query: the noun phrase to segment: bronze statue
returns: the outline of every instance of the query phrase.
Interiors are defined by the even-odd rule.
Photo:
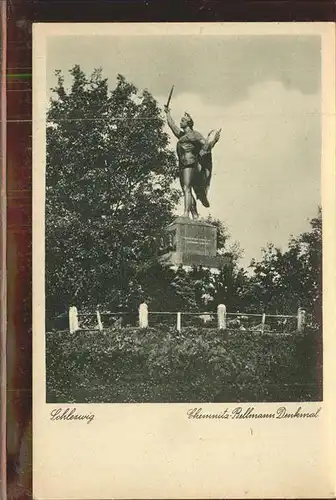
[[[177,153],[179,161],[179,174],[181,186],[184,194],[184,212],[183,216],[189,218],[189,212],[194,220],[198,218],[196,198],[206,207],[210,206],[207,196],[210,184],[212,172],[212,161],[211,150],[218,141],[220,137],[221,129],[216,131],[211,131],[206,139],[198,132],[193,129],[193,120],[189,114],[185,113],[180,122],[180,128],[176,125],[171,116],[170,111],[169,104],[172,92],[171,92],[167,104],[164,108],[167,118],[167,122],[173,133],[178,138],[177,147]]]

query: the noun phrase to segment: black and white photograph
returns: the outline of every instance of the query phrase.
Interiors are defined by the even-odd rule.
[[[46,49],[47,94],[46,123],[45,288],[46,320],[46,400],[50,403],[129,403],[322,401],[322,243],[321,174],[321,38],[315,35],[201,35],[151,36],[49,36]]]

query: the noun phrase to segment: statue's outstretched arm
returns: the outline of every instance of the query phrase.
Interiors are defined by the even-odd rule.
[[[177,138],[180,138],[183,134],[182,130],[178,127],[172,118],[170,112],[169,108],[167,108],[166,105],[164,109],[167,116],[167,121],[168,125],[174,134]]]

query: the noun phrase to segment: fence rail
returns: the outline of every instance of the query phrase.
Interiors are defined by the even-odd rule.
[[[248,330],[263,333],[278,333],[289,334],[295,331],[303,332],[306,324],[306,311],[299,307],[297,315],[278,315],[262,313],[243,313],[239,312],[227,313],[225,304],[220,304],[217,308],[217,312],[186,312],[178,311],[174,312],[160,311],[149,311],[146,303],[142,303],[139,307],[138,314],[121,312],[102,312],[98,310],[94,312],[78,311],[75,306],[70,307],[69,312],[69,327],[70,333],[80,330],[97,330],[101,331],[106,328],[119,327],[130,325],[137,325],[143,329],[149,326],[169,325],[174,326],[179,333],[185,327],[198,326],[214,328],[215,323],[218,330],[234,329],[243,331]]]

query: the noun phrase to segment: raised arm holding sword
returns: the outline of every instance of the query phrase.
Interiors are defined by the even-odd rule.
[[[196,199],[200,200],[204,207],[210,206],[207,196],[210,184],[212,172],[212,161],[211,150],[218,141],[220,137],[221,129],[216,131],[212,130],[206,139],[198,132],[193,129],[194,121],[186,111],[180,122],[180,127],[176,125],[171,116],[169,107],[174,88],[173,85],[164,109],[167,116],[167,122],[174,135],[178,138],[177,147],[177,152],[179,163],[179,172],[180,182],[184,195],[184,212],[183,216],[189,218],[189,212],[194,220],[198,218],[197,206]]]

